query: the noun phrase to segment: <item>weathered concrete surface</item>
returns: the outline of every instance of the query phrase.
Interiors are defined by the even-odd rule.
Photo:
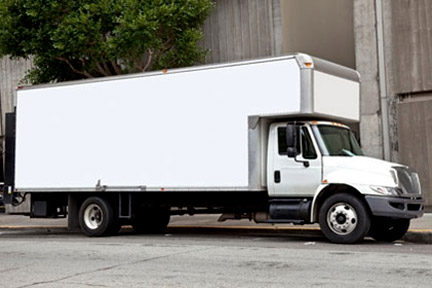
[[[360,133],[362,148],[366,155],[378,158],[383,158],[382,126],[380,100],[380,95],[378,77],[378,62],[377,39],[375,5],[375,0],[354,0],[354,21],[356,61],[356,68],[359,72],[361,76],[361,112]]]
[[[289,0],[282,0],[281,5],[282,31],[283,39],[283,49],[284,53],[289,53],[302,52],[340,64],[351,68],[355,68],[354,32],[353,25],[353,2],[344,0],[309,1]]]
[[[274,0],[217,0],[215,8],[204,24],[204,34],[205,38],[202,44],[209,52],[206,58],[206,63],[216,63],[257,58],[274,55],[281,49],[276,47],[281,39],[276,39],[275,35],[279,33],[280,27],[274,27],[276,19],[276,25],[280,25],[278,17],[273,18],[273,13],[278,12],[274,9],[273,4]]]
[[[178,233],[159,235],[134,235],[126,233],[120,237],[89,238],[79,234],[27,233],[20,233],[16,231],[0,231],[0,261],[1,273],[0,286],[7,288],[30,287],[64,287],[68,288],[79,287],[244,287],[252,288],[267,287],[401,287],[429,287],[432,280],[432,245],[424,245],[409,243],[378,243],[368,240],[359,245],[340,245],[330,244],[317,237],[293,237],[286,235],[275,237],[263,235],[228,234],[210,233],[206,234]]]
[[[5,113],[9,112],[13,112],[16,101],[14,97],[16,87],[18,86],[20,82],[24,77],[28,70],[33,67],[32,61],[23,59],[19,60],[12,60],[8,57],[0,58],[0,95],[1,113],[2,115],[1,120],[2,126],[0,135],[4,136],[4,117]]]

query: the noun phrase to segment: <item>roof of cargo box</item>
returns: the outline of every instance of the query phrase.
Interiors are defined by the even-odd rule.
[[[21,85],[17,87],[17,90],[22,90],[43,88],[75,85],[87,83],[109,81],[126,79],[155,76],[158,75],[180,73],[204,70],[223,68],[229,67],[254,64],[292,59],[296,59],[298,64],[301,69],[312,69],[357,82],[360,82],[360,76],[358,72],[350,68],[322,59],[302,53],[297,53],[293,54],[274,57],[267,57],[249,60],[237,61],[215,64],[201,65],[182,68],[169,69],[165,69],[158,71],[134,73],[133,74],[109,76],[89,79],[77,80],[54,83],[34,85]]]

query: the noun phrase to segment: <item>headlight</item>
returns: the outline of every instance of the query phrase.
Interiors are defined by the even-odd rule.
[[[412,181],[414,189],[418,194],[422,195],[422,191],[419,177],[417,173],[413,173],[411,174],[412,178]]]
[[[402,194],[402,193],[401,189],[392,187],[378,186],[370,186],[371,189],[376,192],[383,195],[398,196]]]
[[[390,169],[390,173],[394,182],[396,186],[399,186],[399,182],[398,180],[397,173],[396,171],[392,169],[391,171]]]

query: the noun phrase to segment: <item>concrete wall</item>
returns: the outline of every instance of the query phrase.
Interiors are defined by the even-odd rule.
[[[15,104],[14,92],[19,83],[23,78],[28,70],[32,69],[32,61],[23,59],[19,60],[12,60],[8,57],[0,58],[0,96],[1,114],[2,116],[0,120],[2,125],[1,126],[1,135],[3,135],[4,127],[4,117],[5,113],[13,111]]]
[[[203,44],[210,52],[207,58],[207,63],[215,63],[300,52],[306,53],[350,67],[355,68],[353,13],[353,2],[344,0],[328,0],[324,1],[308,0],[217,0],[215,9],[206,22],[204,28],[205,39]]]
[[[355,48],[356,68],[361,76],[361,116],[360,131],[362,147],[366,155],[372,156],[378,158],[383,158],[382,123],[381,115],[380,94],[378,79],[378,61],[377,38],[375,4],[375,0],[354,0],[354,11]]]
[[[308,0],[281,0],[282,36],[283,34],[283,52],[288,53],[301,52],[332,61],[355,69],[354,33],[353,20],[353,2],[344,0],[328,0],[324,1]]]
[[[386,42],[387,67],[389,78],[387,82],[389,93],[392,97],[389,106],[391,128],[390,133],[393,153],[401,163],[408,165],[419,173],[428,211],[432,211],[432,102],[432,2],[428,0],[385,0],[385,9],[390,14],[386,17],[387,23],[386,30],[388,35]]]
[[[280,34],[279,13],[278,14],[280,2],[272,0],[217,0],[215,9],[206,21],[204,27],[204,32],[205,38],[203,42],[203,46],[210,51],[206,59],[206,63],[216,63],[258,58],[263,57],[280,54],[281,47],[279,34]]]
[[[420,179],[428,210],[432,209],[432,92],[424,95],[424,97],[415,97],[397,104],[399,133],[399,145],[400,161],[416,170],[419,174]]]
[[[390,27],[392,36],[391,40],[392,46],[390,53],[395,56],[393,61],[394,87],[394,93],[401,94],[428,91],[432,90],[432,6],[432,1],[428,0],[396,0],[391,1],[387,0],[388,5],[392,15],[391,21],[392,27]]]

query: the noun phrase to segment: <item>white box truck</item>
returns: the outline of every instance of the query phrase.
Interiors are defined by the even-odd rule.
[[[376,239],[390,241],[400,238],[406,233],[411,219],[423,215],[423,202],[418,175],[405,166],[363,156],[359,144],[346,124],[357,123],[359,119],[359,76],[356,71],[303,54],[224,64],[20,88],[17,92],[16,112],[7,116],[5,202],[19,205],[27,195],[31,195],[31,217],[59,217],[67,215],[70,229],[78,227],[88,236],[98,236],[116,233],[122,225],[132,225],[137,232],[157,232],[166,229],[171,215],[206,213],[222,213],[221,220],[248,218],[260,223],[289,223],[302,224],[319,223],[323,233],[330,241],[338,243],[355,243],[370,235]]]

